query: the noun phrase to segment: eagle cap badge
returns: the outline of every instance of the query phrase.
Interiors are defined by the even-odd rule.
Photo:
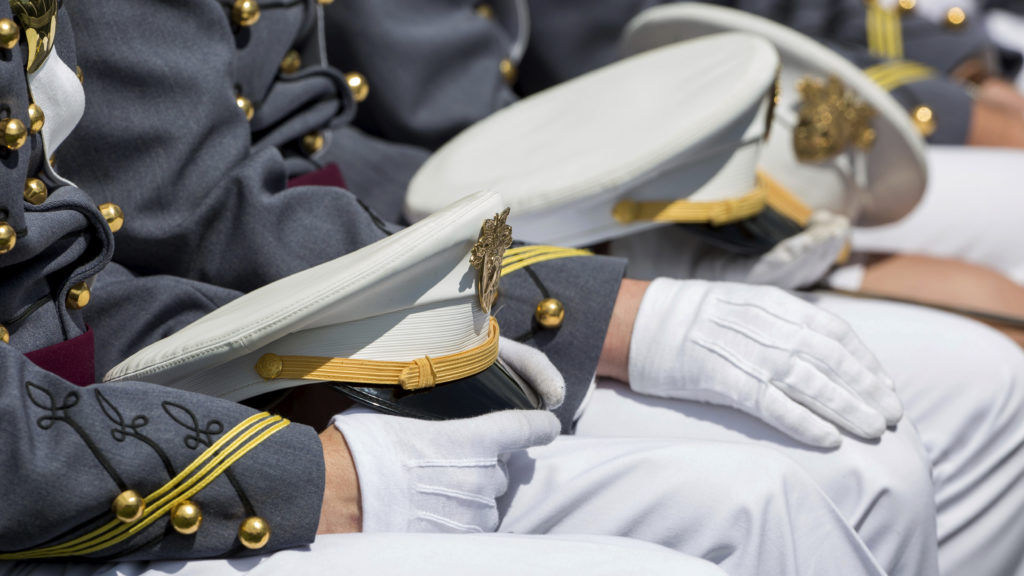
[[[499,214],[495,214],[494,218],[485,220],[482,224],[479,236],[471,251],[470,262],[477,272],[476,290],[480,307],[489,314],[497,296],[501,273],[502,258],[506,249],[512,245],[512,231],[510,226],[505,223],[511,209],[506,208]]]

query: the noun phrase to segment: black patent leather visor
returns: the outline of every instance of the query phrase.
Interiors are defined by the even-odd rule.
[[[421,390],[407,391],[395,386],[376,386],[353,383],[326,382],[330,387],[360,404],[383,413],[428,420],[443,420],[472,417],[506,409],[545,409],[543,401],[536,392],[499,358],[494,364],[476,375]]]
[[[804,228],[799,224],[767,205],[763,211],[752,217],[726,225],[718,226],[706,224],[678,224],[685,230],[718,247],[735,253],[747,255],[763,254],[780,242],[801,232]]]

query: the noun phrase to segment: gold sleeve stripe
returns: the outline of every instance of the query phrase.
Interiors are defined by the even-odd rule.
[[[873,81],[887,91],[891,91],[902,86],[933,77],[937,74],[934,69],[918,62],[900,60],[878,64],[864,70],[865,74]]]
[[[525,246],[506,250],[502,260],[502,266],[511,265],[523,260],[535,257],[542,254],[582,250],[576,248],[556,246],[532,245],[534,246]]]
[[[544,262],[567,258],[593,256],[592,252],[584,249],[566,248],[559,248],[561,249],[546,251],[540,251],[528,254],[523,257],[518,257],[511,264],[507,264],[503,261],[501,276],[506,275],[532,265]]]
[[[879,5],[879,0],[867,0],[867,11],[865,20],[867,41],[869,53],[877,57],[888,59],[902,59],[904,54],[901,18],[899,7],[886,8]]]
[[[7,560],[57,557],[88,554],[105,549],[126,539],[142,530],[167,513],[173,506],[197,493],[218,477],[232,464],[273,434],[287,426],[290,422],[286,419],[263,412],[250,417],[237,425],[220,439],[209,447],[184,470],[159,489],[146,497],[147,509],[142,518],[135,523],[127,524],[114,520],[91,532],[65,543],[16,553],[0,554],[0,560]]]

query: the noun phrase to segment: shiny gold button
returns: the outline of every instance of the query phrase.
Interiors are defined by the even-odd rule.
[[[245,519],[238,529],[238,538],[242,545],[249,549],[260,549],[266,545],[270,536],[270,529],[268,524],[261,517],[253,516]]]
[[[77,310],[81,309],[88,305],[91,298],[91,292],[89,287],[85,282],[81,282],[71,287],[66,298],[66,305],[68,309]]]
[[[318,131],[307,134],[301,139],[301,146],[304,152],[308,155],[314,154],[322,149],[325,143],[325,139],[322,133]]]
[[[0,20],[0,48],[8,50],[13,50],[18,44],[20,37],[20,27],[12,20],[5,17]]]
[[[236,104],[244,113],[247,121],[251,121],[254,115],[255,111],[254,107],[251,101],[247,98],[239,94],[236,98]]]
[[[111,508],[116,518],[120,521],[127,524],[134,523],[142,517],[145,511],[145,501],[138,493],[133,490],[125,490],[118,495],[113,502]]]
[[[45,120],[45,116],[42,109],[34,103],[33,103],[28,106],[29,128],[30,134],[35,134],[41,131],[44,125]]]
[[[517,79],[517,69],[510,59],[504,57],[499,64],[499,71],[506,84],[510,86],[514,85]]]
[[[50,166],[53,167],[55,167],[56,163],[56,159],[55,155],[51,155],[48,161]]]
[[[953,7],[948,10],[946,14],[946,23],[952,27],[958,27],[964,24],[967,18],[965,11],[959,7]]]
[[[197,505],[189,500],[183,500],[173,507],[171,513],[171,524],[175,531],[184,535],[190,535],[197,532],[202,522],[202,516],[201,511]]]
[[[918,130],[923,136],[928,137],[935,133],[937,126],[933,111],[930,107],[921,105],[913,109],[911,113],[912,120]]]
[[[535,312],[535,318],[540,325],[547,329],[552,329],[560,327],[564,321],[565,313],[564,305],[560,300],[553,298],[545,298],[538,303]]]
[[[11,150],[18,150],[25,142],[28,135],[28,130],[22,121],[16,118],[9,118],[3,121],[3,143],[5,147]]]
[[[898,0],[898,5],[899,9],[905,12],[910,12],[916,8],[916,0]]]
[[[17,239],[15,229],[6,222],[0,222],[0,254],[4,254],[11,251],[15,247]]]
[[[260,8],[258,4],[255,0],[235,0],[232,9],[232,20],[236,25],[244,27],[249,27],[257,23],[260,18],[261,14]]]
[[[481,18],[489,20],[493,20],[495,16],[493,6],[487,3],[480,3],[475,8],[475,13]]]
[[[113,203],[105,203],[98,206],[102,215],[113,233],[117,232],[123,227],[124,221],[124,214],[121,208],[117,205]]]
[[[23,190],[23,196],[25,201],[34,205],[38,205],[44,202],[48,196],[48,190],[45,184],[40,180],[36,178],[28,178],[25,183]]]
[[[301,56],[297,50],[292,49],[286,53],[280,65],[280,71],[285,74],[291,74],[297,72],[301,67],[302,63]]]
[[[80,84],[84,84],[84,75],[82,70],[80,66],[76,66],[75,73],[80,82]]]
[[[365,101],[368,96],[370,88],[366,79],[363,75],[357,72],[350,72],[345,75],[346,82],[353,96],[354,100],[358,103]]]
[[[0,324],[0,341],[5,343],[9,343],[10,336],[9,332],[6,327]]]

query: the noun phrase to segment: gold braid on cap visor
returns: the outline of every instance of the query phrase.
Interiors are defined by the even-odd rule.
[[[432,358],[426,356],[407,362],[312,356],[281,356],[270,353],[261,356],[254,367],[263,379],[289,379],[390,386],[400,386],[406,390],[416,390],[462,379],[478,374],[493,365],[498,356],[499,328],[497,321],[491,316],[487,340],[478,346],[458,353]]]

